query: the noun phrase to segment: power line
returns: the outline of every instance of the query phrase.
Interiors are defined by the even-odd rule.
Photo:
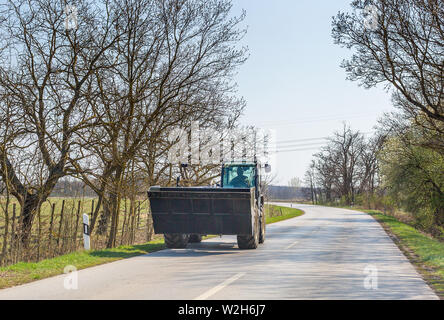
[[[313,148],[305,148],[299,149],[283,150],[277,150],[272,153],[277,153],[294,152],[300,151],[315,150],[319,150],[319,146],[318,148],[311,147]]]
[[[326,145],[326,142],[320,142],[318,143],[313,143],[299,144],[295,144],[285,145],[275,146],[279,149],[284,148],[293,148],[302,147],[313,146]]]
[[[326,140],[329,138],[327,137],[320,137],[318,138],[313,138],[299,139],[295,139],[282,141],[278,141],[275,143],[280,144],[284,144],[296,142],[314,141],[322,140]]]
[[[316,138],[311,138],[297,139],[285,140],[281,141],[277,141],[276,144],[286,144],[296,142],[294,143],[309,141],[314,141],[323,140],[326,142],[328,142],[326,141],[332,137],[318,137]],[[373,132],[361,132],[362,136],[363,135],[373,134]],[[315,144],[320,144],[318,143],[312,143]]]
[[[273,125],[286,126],[304,123],[308,123],[326,121],[339,120],[343,120],[345,121],[349,119],[357,118],[361,118],[375,116],[375,114],[369,113],[360,113],[356,114],[338,115],[316,116],[304,118],[301,118],[295,121],[284,121],[278,120],[260,121],[257,123],[265,125]]]

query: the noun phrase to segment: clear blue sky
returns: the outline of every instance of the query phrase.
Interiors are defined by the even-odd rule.
[[[245,23],[248,27],[248,32],[242,44],[249,47],[250,57],[246,64],[241,67],[236,78],[239,88],[239,94],[245,97],[248,105],[241,122],[268,129],[276,129],[276,141],[299,140],[326,137],[341,128],[344,121],[350,124],[353,129],[365,132],[371,132],[378,119],[384,112],[393,110],[389,94],[381,88],[366,90],[354,82],[347,81],[345,72],[340,66],[341,61],[350,55],[349,51],[333,44],[331,36],[331,19],[337,12],[350,10],[350,0],[320,0],[316,1],[302,0],[233,0],[234,4],[233,13],[240,13],[243,8],[247,13]],[[317,149],[280,153],[277,156],[277,164],[272,171],[278,175],[275,184],[286,185],[292,177],[298,177],[302,179],[312,156]],[[303,145],[299,147],[291,147],[286,149],[317,148],[322,140],[295,141],[292,145]]]

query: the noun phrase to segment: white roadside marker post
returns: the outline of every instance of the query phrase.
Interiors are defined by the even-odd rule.
[[[89,222],[89,218],[87,214],[83,214],[83,230],[84,248],[86,250],[90,250],[90,235]]]

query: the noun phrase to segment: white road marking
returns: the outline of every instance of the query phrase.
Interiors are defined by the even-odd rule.
[[[289,249],[293,247],[294,246],[299,243],[299,241],[295,241],[295,242],[287,246],[285,249]]]
[[[241,272],[227,279],[223,282],[215,287],[211,289],[194,299],[195,300],[204,300],[210,297],[240,278],[246,274],[245,272]]]
[[[316,232],[320,230],[321,228],[322,227],[318,227],[312,231],[311,234]]]

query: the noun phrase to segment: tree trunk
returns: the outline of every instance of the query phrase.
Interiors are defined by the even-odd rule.
[[[115,184],[114,189],[110,196],[111,222],[111,228],[107,244],[107,248],[112,248],[116,246],[116,239],[118,228],[119,214],[121,194],[120,193],[122,179],[124,171],[123,167],[119,166],[116,170],[114,182]]]
[[[116,240],[118,225],[119,208],[118,201],[119,196],[115,193],[113,193],[110,198],[111,206],[111,227],[109,236],[107,244],[107,248],[111,248],[115,247],[116,243]]]
[[[37,195],[28,195],[25,199],[23,203],[21,203],[21,239],[23,246],[25,249],[29,248],[29,243],[30,239],[33,220],[36,214],[39,209],[41,201]]]
[[[108,228],[108,225],[111,214],[109,199],[106,199],[103,195],[102,201],[103,207],[103,211],[98,222],[97,231],[98,236],[99,235],[105,235]]]
[[[6,255],[8,245],[8,241],[9,221],[9,211],[10,199],[9,190],[7,190],[5,208],[4,210],[5,216],[4,228],[3,243],[2,251],[0,259],[0,265],[3,265]]]

